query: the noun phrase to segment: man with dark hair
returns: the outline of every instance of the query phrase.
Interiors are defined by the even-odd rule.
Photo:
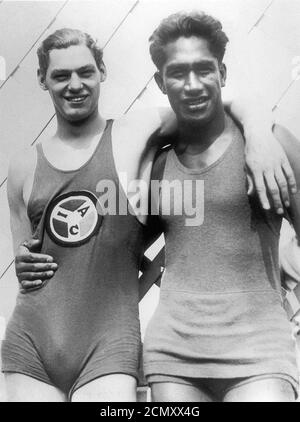
[[[208,15],[194,13],[192,20],[189,15],[182,14],[174,15],[179,17],[177,20],[168,18],[164,20],[157,30],[152,35],[149,40],[150,42],[150,54],[154,63],[158,69],[162,68],[166,59],[166,52],[165,47],[169,42],[174,41],[180,37],[186,37],[195,36],[204,37],[209,43],[211,51],[221,64],[225,54],[227,44],[229,40],[226,34],[222,30],[222,26],[219,21]]]
[[[153,156],[157,147],[149,145],[148,140],[151,134],[163,124],[171,112],[154,110],[126,116],[113,122],[104,120],[98,110],[100,86],[107,76],[101,54],[90,37],[75,30],[63,29],[49,36],[39,49],[40,68],[38,74],[41,88],[49,92],[57,115],[57,130],[54,136],[33,149],[19,155],[12,160],[8,178],[8,195],[11,213],[11,223],[18,275],[24,289],[32,286],[36,288],[19,295],[13,315],[9,323],[2,349],[3,370],[6,377],[9,400],[34,401],[57,401],[69,399],[76,401],[135,401],[140,343],[138,304],[139,295],[138,274],[144,246],[144,228],[132,211],[127,186],[122,184],[122,175],[126,175],[128,183],[139,178],[149,181]],[[99,198],[99,185],[100,181],[108,181],[116,187],[117,211],[114,215],[104,213]],[[33,235],[41,245],[41,254],[30,253],[23,245],[20,251],[17,247]],[[274,169],[282,171],[282,164],[293,181],[288,162],[280,157]],[[257,176],[262,180],[262,172]]]
[[[226,81],[226,67],[222,61],[227,39],[220,22],[202,13],[180,13],[170,16],[161,23],[150,39],[150,53],[158,68],[155,78],[162,92],[167,95],[178,121],[177,135],[172,138],[172,148],[160,154],[153,167],[153,179],[162,180],[160,193],[154,200],[158,206],[166,243],[166,267],[160,290],[160,301],[146,332],[144,344],[144,369],[155,401],[292,401],[298,388],[298,375],[290,326],[282,305],[278,258],[278,244],[282,218],[273,212],[266,213],[259,205],[257,196],[247,197],[242,134],[223,108],[221,93]],[[300,183],[300,144],[285,128],[275,125],[274,134],[285,149],[295,172],[297,182]],[[186,211],[186,204],[192,193],[195,204],[200,186],[202,193],[200,204],[202,216],[198,225],[190,224],[188,213],[177,214],[179,204]],[[300,198],[298,193],[292,199],[291,207],[285,210],[291,215],[298,237],[300,233]],[[169,213],[164,207],[167,186],[175,182],[182,184],[182,196],[171,195]],[[194,188],[185,192],[184,188],[190,182]]]

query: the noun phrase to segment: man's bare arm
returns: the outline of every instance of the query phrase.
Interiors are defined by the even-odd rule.
[[[285,151],[272,132],[273,120],[272,114],[268,110],[261,106],[257,105],[258,101],[254,104],[249,104],[242,98],[227,104],[227,108],[232,116],[242,124],[245,138],[245,156],[248,175],[249,187],[249,193],[255,189],[259,197],[261,205],[265,209],[270,209],[270,203],[268,199],[268,193],[272,200],[272,203],[278,214],[283,214],[284,207],[289,207],[291,194],[295,194],[297,190],[297,185],[293,170]]]
[[[21,286],[21,291],[30,288],[30,289],[39,287],[45,279],[52,277],[57,265],[53,263],[53,258],[47,255],[31,252],[30,247],[33,251],[39,244],[39,240],[30,240],[26,247],[26,241],[32,237],[31,228],[24,199],[24,194],[23,189],[31,160],[29,155],[21,153],[12,159],[9,168],[7,190],[10,213],[10,219],[14,253],[15,255],[15,267],[17,276]]]

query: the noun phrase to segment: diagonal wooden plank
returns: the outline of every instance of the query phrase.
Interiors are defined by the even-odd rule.
[[[49,29],[48,33],[52,32],[57,29],[65,27],[76,28],[89,33],[95,38],[96,38],[101,46],[105,46],[127,17],[134,9],[139,2],[136,0],[94,0],[92,1],[70,1],[59,16],[53,23]]]
[[[260,23],[258,27],[265,35],[269,39],[277,44],[290,50],[295,55],[300,55],[300,2],[296,0],[273,0],[272,5],[266,14],[264,19]]]
[[[27,2],[22,3],[13,1],[5,3],[5,8],[0,16],[0,27],[5,28],[5,35],[0,42],[0,50],[1,54],[6,60],[6,65],[7,77],[0,86],[0,90],[19,68],[21,64],[43,36],[47,29],[53,22],[69,0],[62,2],[60,1],[39,3]],[[13,39],[19,40],[14,46],[11,41]],[[40,18],[36,23],[36,16],[33,9]],[[10,43],[5,43],[4,39],[9,39]],[[26,25],[22,25],[21,21],[25,21]],[[32,29],[30,25],[33,20]]]
[[[252,30],[259,25],[264,18],[265,18],[266,14],[273,4],[274,2],[274,0],[271,0],[267,6],[264,9],[261,13],[258,18],[253,24],[250,28],[248,32],[249,33],[251,33]]]

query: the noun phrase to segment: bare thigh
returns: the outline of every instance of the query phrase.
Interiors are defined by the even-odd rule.
[[[112,374],[100,377],[86,384],[78,389],[73,393],[71,401],[74,402],[110,402],[114,401],[121,402],[136,402],[136,393],[137,383],[135,378],[129,375],[123,374]]]
[[[157,402],[210,402],[214,401],[211,395],[207,392],[197,387],[192,385],[176,383],[172,382],[163,382],[155,383],[155,382],[151,384],[151,391],[152,401]]]
[[[7,401],[12,402],[62,402],[66,401],[66,397],[61,391],[50,385],[25,375],[17,373],[5,373],[5,381],[7,396]]]
[[[295,401],[295,395],[294,390],[291,384],[286,380],[278,378],[269,378],[267,379],[259,380],[247,383],[236,387],[227,392],[224,397],[224,402],[290,402]]]

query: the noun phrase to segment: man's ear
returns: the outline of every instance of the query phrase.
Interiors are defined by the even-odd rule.
[[[221,77],[221,87],[224,87],[226,84],[227,72],[226,65],[223,63],[222,62],[219,66],[220,73]]]
[[[101,77],[100,81],[103,82],[106,80],[107,74],[106,67],[103,61],[102,60],[100,67],[100,72],[101,76],[100,79]]]
[[[162,92],[162,93],[166,95],[166,91],[162,76],[160,72],[156,72],[154,75],[155,80],[158,86]]]
[[[40,86],[43,90],[48,90],[45,79],[45,74],[44,76],[40,69],[38,69],[37,72],[38,81]]]

